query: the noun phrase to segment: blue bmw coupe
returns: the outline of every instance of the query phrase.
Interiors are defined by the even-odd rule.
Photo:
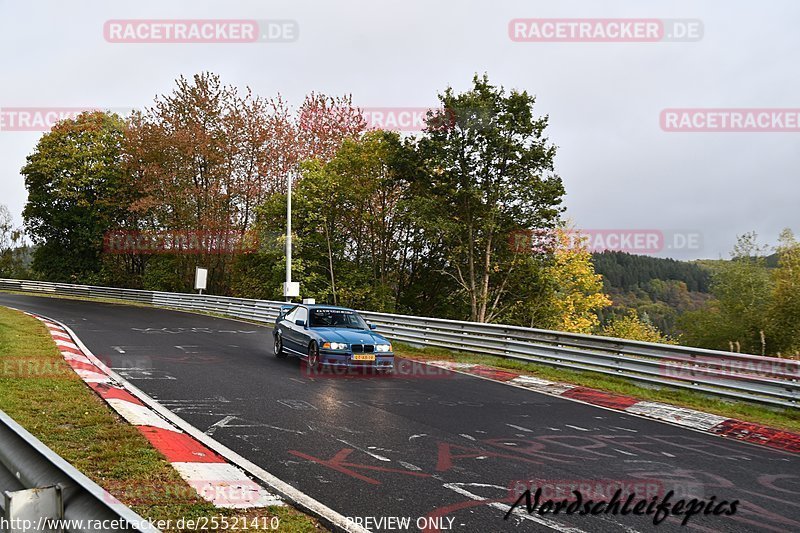
[[[357,312],[346,308],[323,305],[302,305],[282,306],[274,328],[274,354],[280,358],[290,355],[298,356],[306,362],[310,368],[334,367],[357,368],[369,368],[388,373],[394,369],[394,356],[391,343],[382,336],[374,332],[375,326],[367,324]]]

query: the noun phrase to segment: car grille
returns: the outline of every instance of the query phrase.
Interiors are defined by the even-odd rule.
[[[374,353],[374,345],[352,344],[351,347],[353,353]]]

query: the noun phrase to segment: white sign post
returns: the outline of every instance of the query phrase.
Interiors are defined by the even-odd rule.
[[[292,282],[292,228],[291,224],[292,208],[292,174],[290,171],[287,175],[287,215],[286,238],[286,280],[283,285],[283,295],[288,303],[293,298],[299,297],[300,291],[299,282]]]
[[[283,286],[283,294],[285,298],[289,299],[299,297],[300,291],[300,286],[299,282],[285,282]]]
[[[207,278],[208,270],[205,268],[196,267],[195,285],[195,289],[199,291],[199,294],[202,294],[202,292],[207,286]]]

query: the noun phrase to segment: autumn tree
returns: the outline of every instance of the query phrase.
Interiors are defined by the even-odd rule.
[[[349,98],[336,98],[315,94],[308,97],[295,113],[280,97],[266,99],[222,83],[217,74],[201,73],[191,79],[179,78],[172,93],[157,97],[154,106],[133,116],[126,137],[127,170],[143,196],[130,207],[138,217],[136,229],[159,231],[193,231],[216,235],[238,234],[244,243],[254,222],[256,209],[274,195],[286,190],[287,175],[297,175],[300,163],[307,159],[329,159],[344,139],[364,129],[364,118],[351,110]],[[232,265],[236,260],[230,254],[212,252],[197,256],[187,257],[161,257],[155,262],[168,264],[168,268],[151,269],[165,273],[175,271],[177,277],[167,279],[160,275],[151,279],[151,285],[173,287],[182,284],[188,288],[194,267],[200,263],[211,268],[211,291],[228,292]]]
[[[656,343],[667,343],[672,344],[675,342],[662,334],[661,331],[645,318],[640,318],[635,310],[631,310],[620,316],[616,316],[600,330],[600,334],[604,336],[618,338]]]
[[[589,333],[599,325],[598,312],[611,304],[611,300],[602,292],[603,287],[602,276],[595,273],[591,254],[588,250],[585,243],[574,229],[559,228],[555,232],[555,242],[551,260],[544,270],[543,278],[547,288],[544,298],[537,302],[546,318],[543,325],[549,329],[579,333]]]

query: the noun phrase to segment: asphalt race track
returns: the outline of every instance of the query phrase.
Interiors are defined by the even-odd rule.
[[[46,315],[70,326],[94,353],[127,379],[201,430],[272,473],[348,517],[370,517],[369,529],[389,532],[388,521],[374,526],[381,517],[409,517],[412,531],[420,517],[444,531],[471,532],[530,531],[752,531],[800,531],[800,456],[734,441],[477,378],[443,371],[399,377],[309,376],[295,357],[281,360],[273,357],[271,329],[237,321],[149,308],[0,293],[0,304]],[[651,516],[529,515],[523,511],[504,522],[504,514],[515,498],[516,481],[532,479],[560,487],[575,485],[607,486],[615,481],[661,493],[673,489],[677,497],[740,501],[734,516],[695,515],[683,529],[680,517],[670,517],[655,528]],[[637,493],[637,501],[651,495]]]

